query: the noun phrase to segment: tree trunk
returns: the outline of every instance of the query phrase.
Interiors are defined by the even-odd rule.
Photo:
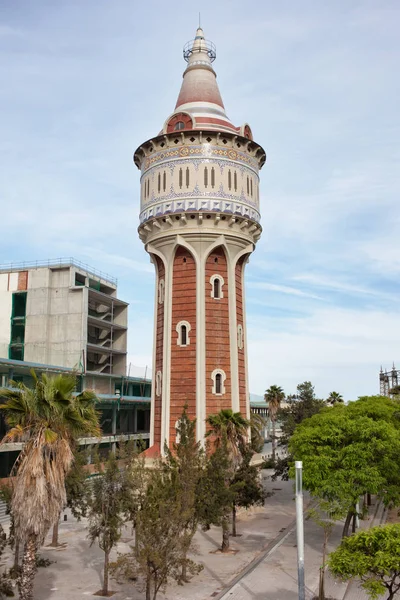
[[[146,600],[151,600],[151,576],[150,569],[151,568],[147,567],[146,586]]]
[[[237,536],[236,523],[236,508],[235,504],[233,504],[232,511],[232,536],[235,537]]]
[[[59,515],[57,520],[54,524],[53,526],[52,537],[52,541],[50,545],[53,547],[58,547],[59,543],[58,544],[59,532],[59,523],[60,515]]]
[[[276,426],[275,417],[272,421],[272,432],[273,430],[272,437],[272,459],[275,464],[276,454],[276,434],[275,436],[276,430]]]
[[[324,576],[325,574],[324,569],[321,565],[319,573],[319,589],[318,600],[325,600],[324,589]]]
[[[103,589],[102,594],[103,592],[103,596],[108,596],[109,576],[109,557],[110,553],[109,551],[104,553],[104,572]]]
[[[221,550],[222,552],[226,552],[228,551],[230,546],[229,541],[229,525],[228,520],[223,519],[225,520],[222,522],[222,535],[223,533]]]
[[[328,532],[325,528],[324,531],[323,551],[322,556],[322,564],[320,568],[319,581],[319,600],[325,600],[325,589],[324,591],[325,576],[326,554],[328,538]]]
[[[187,582],[187,569],[186,552],[183,558],[183,560],[181,573],[181,577],[180,581],[182,585],[184,583],[182,582]]]
[[[19,562],[19,555],[20,543],[18,539],[16,537],[15,541],[14,550],[14,561],[13,568],[16,574],[17,570],[18,572]]]
[[[389,595],[388,594],[387,600],[393,600],[395,597],[396,591],[393,590],[393,582],[390,586],[386,585]]]
[[[352,512],[350,511],[349,511],[346,517],[346,518],[343,529],[342,535],[342,539],[349,536],[349,528],[352,516]]]
[[[24,549],[21,574],[18,583],[18,587],[20,596],[20,600],[33,600],[33,593],[34,581],[37,568],[36,566],[37,544],[37,539],[35,535],[31,534],[26,541]]]
[[[367,506],[371,506],[372,502],[371,501],[371,494],[369,493],[367,493]]]
[[[356,531],[356,513],[354,513],[352,519],[352,533],[355,533]]]
[[[136,521],[135,528],[135,555],[137,559],[139,552],[139,536],[138,525]]]

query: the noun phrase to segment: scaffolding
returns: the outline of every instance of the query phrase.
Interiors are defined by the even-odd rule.
[[[400,370],[396,370],[394,363],[392,369],[388,371],[386,370],[384,371],[382,366],[379,374],[380,390],[380,395],[389,397],[391,394],[391,390],[399,385],[400,375]]]

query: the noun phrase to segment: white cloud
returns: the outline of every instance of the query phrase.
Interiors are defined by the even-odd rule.
[[[297,296],[315,299],[320,300],[324,300],[322,297],[314,295],[292,287],[283,285],[274,284],[266,282],[259,282],[251,281],[247,283],[247,287],[254,289],[264,290],[268,291]]]
[[[345,309],[325,308],[316,311],[313,315],[294,319],[282,320],[281,329],[277,329],[272,319],[250,317],[248,325],[250,388],[254,393],[261,393],[272,384],[282,385],[287,393],[294,392],[297,384],[309,379],[315,384],[317,393],[322,397],[326,396],[334,389],[340,391],[346,399],[355,399],[360,395],[378,393],[379,387],[378,376],[380,365],[390,366],[398,355],[398,341],[400,337],[400,312],[387,313],[378,311],[361,311]]]

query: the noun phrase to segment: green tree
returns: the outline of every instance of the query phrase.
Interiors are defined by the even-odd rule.
[[[199,571],[201,567],[197,566],[194,562],[184,556],[182,545],[182,509],[181,502],[182,498],[176,489],[176,483],[160,462],[154,469],[148,470],[146,491],[140,506],[135,515],[138,542],[131,552],[119,556],[113,567],[114,576],[118,578],[132,578],[142,574],[145,581],[145,594],[146,600],[155,600],[160,589],[164,589],[170,579],[181,582],[183,562],[186,562],[186,571],[192,574]]]
[[[205,456],[200,443],[196,441],[196,420],[190,420],[186,405],[176,427],[177,435],[177,440],[172,447],[172,451],[166,446],[165,450],[166,456],[165,467],[172,477],[181,510],[181,542],[183,557],[181,582],[187,581],[187,555],[199,522],[199,515],[197,509],[197,493],[204,463]]]
[[[272,385],[265,391],[264,398],[268,405],[268,409],[269,417],[271,421],[272,425],[272,459],[274,463],[276,459],[276,449],[277,445],[276,432],[276,425],[277,415],[281,404],[285,398],[285,394],[283,390],[280,386]]]
[[[88,451],[77,448],[74,453],[74,460],[71,468],[66,477],[65,483],[66,487],[67,506],[71,511],[72,515],[79,521],[88,514],[90,498],[88,487],[88,480],[89,474],[86,468],[85,468],[88,463]]]
[[[325,575],[327,563],[327,548],[329,539],[335,524],[339,519],[342,519],[346,512],[343,506],[334,501],[333,502],[320,499],[318,499],[317,504],[308,511],[308,516],[314,520],[316,524],[322,528],[323,532],[322,557],[322,561],[319,574],[319,583],[318,600],[325,600]]]
[[[262,451],[264,444],[264,431],[266,424],[266,420],[262,415],[255,413],[251,413],[250,418],[251,440],[251,445],[253,452],[258,453]]]
[[[11,503],[13,494],[12,479],[10,478],[7,483],[0,486],[0,497],[4,502],[6,506],[6,514],[10,515],[10,520],[8,542],[11,548],[14,552],[14,557],[13,566],[11,570],[12,577],[17,577],[19,570],[19,541],[15,534],[15,526]]]
[[[4,600],[6,598],[14,596],[11,580],[9,572],[6,570],[0,574],[0,600]],[[7,537],[5,533],[1,524],[0,525],[0,561],[5,548],[7,543]]]
[[[244,484],[232,484],[236,469],[233,465],[231,457],[227,447],[226,437],[222,436],[220,445],[208,456],[207,463],[200,482],[197,500],[198,504],[198,512],[203,529],[207,530],[211,525],[220,526],[222,529],[222,537],[221,552],[228,552],[230,548],[229,539],[230,517],[238,489]]]
[[[33,370],[34,386],[30,388],[19,382],[10,382],[12,387],[0,390],[0,397],[4,400],[0,408],[4,414],[9,430],[2,442],[23,441],[24,445],[13,468],[13,472],[15,476],[11,508],[14,519],[16,539],[24,543],[24,550],[21,575],[18,582],[20,600],[32,600],[34,579],[36,571],[36,558],[38,550],[51,526],[56,522],[62,509],[66,503],[65,478],[73,461],[73,447],[77,437],[85,435],[98,436],[100,432],[98,422],[98,416],[94,406],[96,398],[93,392],[87,391],[75,396],[76,379],[72,376],[58,375],[51,377],[44,374],[39,379]]]
[[[330,554],[328,561],[329,568],[333,575],[345,581],[357,576],[362,582],[362,586],[368,594],[371,600],[375,600],[387,592],[386,600],[393,600],[400,589],[400,523],[391,525],[379,526],[366,531],[362,531],[343,540],[338,548]]]
[[[281,424],[282,435],[279,441],[280,445],[285,447],[288,452],[286,457],[276,459],[275,472],[272,478],[275,479],[280,478],[287,481],[289,477],[289,466],[292,461],[288,447],[289,441],[297,426],[305,420],[315,414],[317,414],[327,405],[324,401],[316,398],[314,387],[311,382],[306,381],[297,386],[297,395],[292,395],[287,397],[287,407],[279,409],[278,414],[278,418]]]
[[[92,545],[97,540],[100,548],[104,553],[104,568],[103,587],[100,595],[108,597],[109,591],[109,562],[110,552],[120,539],[124,522],[125,494],[125,483],[124,472],[119,470],[118,464],[115,455],[111,453],[105,465],[104,470],[100,462],[98,465],[98,471],[101,475],[95,478],[93,482],[88,519],[88,537]]]
[[[303,461],[303,484],[313,495],[327,501],[336,502],[348,510],[343,535],[347,535],[352,516],[354,521],[356,507],[359,497],[367,492],[378,494],[386,504],[398,505],[400,501],[400,470],[398,464],[398,457],[400,453],[400,440],[399,425],[393,421],[396,407],[394,402],[384,398],[380,406],[373,407],[371,401],[360,400],[347,406],[339,404],[306,420],[296,428],[289,445],[291,456]],[[392,402],[392,406],[387,405]]]
[[[334,391],[330,393],[327,400],[327,403],[333,406],[334,405],[337,403],[343,403],[344,401],[342,395],[339,393]]]
[[[251,459],[253,455],[253,451],[250,445],[246,445],[241,448],[242,460],[239,467],[233,477],[232,483],[234,487],[234,495],[232,509],[232,536],[237,536],[236,525],[236,517],[237,507],[248,508],[257,505],[263,505],[265,500],[266,495],[260,480],[260,471],[258,467],[251,464]]]

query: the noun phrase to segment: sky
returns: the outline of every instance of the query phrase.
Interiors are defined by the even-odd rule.
[[[250,392],[261,394],[271,385],[281,385],[287,394],[295,392],[297,384],[310,379],[319,398],[337,390],[348,400],[379,392],[378,373],[381,365],[390,369],[393,362],[400,368],[400,244],[399,240],[400,38],[398,34],[400,3],[396,0],[321,2],[317,0],[255,1],[248,3],[235,0],[176,2],[117,0],[0,0],[0,263],[73,257],[118,277],[118,295],[129,303],[129,363],[151,369],[154,286],[154,270],[137,235],[139,208],[139,173],[131,159],[136,147],[159,132],[167,116],[173,112],[185,66],[181,47],[195,35],[199,8],[205,36],[217,45],[217,58],[214,64],[227,113],[235,126],[249,121],[255,138],[266,150],[267,161],[261,173],[261,206],[263,233],[246,271],[246,293]]]

